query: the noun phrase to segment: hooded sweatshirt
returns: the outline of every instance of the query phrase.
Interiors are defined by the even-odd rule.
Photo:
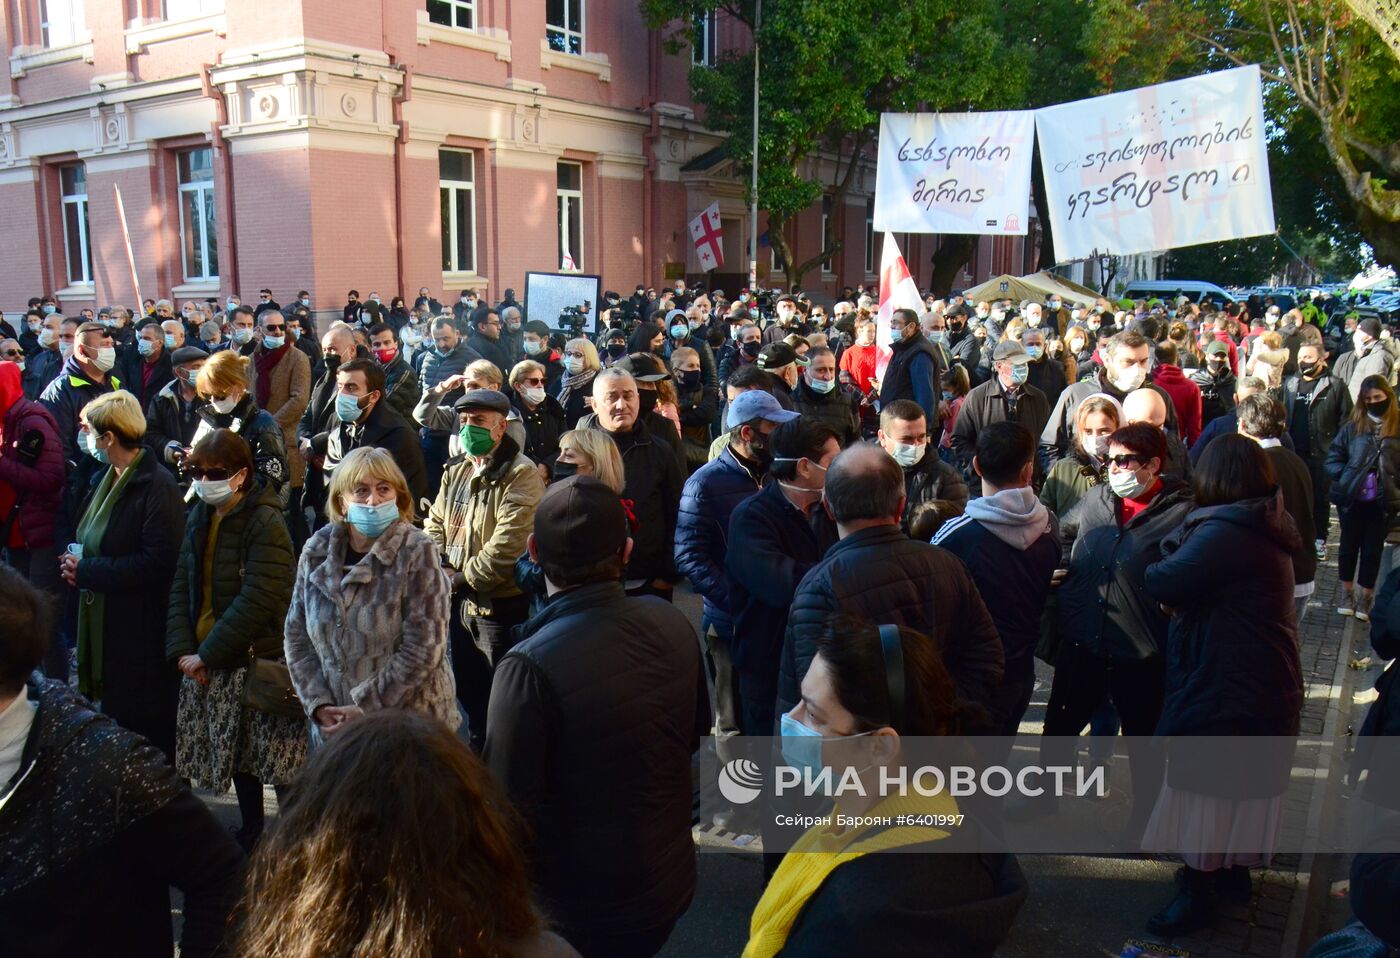
[[[932,542],[964,560],[990,612],[1004,646],[1007,678],[1015,677],[1015,670],[1033,666],[1033,654],[1040,635],[1040,618],[1049,593],[1051,577],[1061,558],[1057,521],[1029,487],[1004,489],[992,495],[970,500],[964,515],[944,524]]]

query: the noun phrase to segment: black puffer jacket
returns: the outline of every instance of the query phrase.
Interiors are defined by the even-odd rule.
[[[203,563],[213,509],[201,501],[193,508],[170,595],[166,648],[167,657],[172,662],[184,655],[197,653],[210,669],[231,669],[247,664],[251,648],[259,657],[282,658],[285,615],[290,603],[296,563],[278,499],[263,480],[257,478],[247,496],[220,521],[213,564],[212,610],[217,622],[201,644],[194,638],[203,599]]]
[[[902,522],[903,528],[907,533],[911,514],[922,503],[937,500],[949,500],[965,508],[969,498],[968,485],[958,470],[940,459],[934,442],[930,441],[923,456],[917,464],[904,470],[906,498],[906,504]]]
[[[1180,526],[1192,507],[1189,487],[1168,477],[1163,479],[1163,487],[1147,508],[1121,527],[1118,520],[1122,500],[1106,484],[1091,488],[1061,520],[1062,555],[1069,556],[1069,574],[1057,592],[1061,635],[1097,657],[1119,661],[1141,661],[1161,654],[1166,644],[1167,620],[1157,601],[1148,596],[1143,587],[1144,570],[1161,557],[1161,542]]]
[[[859,402],[855,390],[839,383],[828,393],[821,394],[812,389],[803,376],[793,393],[793,398],[798,412],[806,418],[825,423],[836,431],[839,443],[843,449],[860,438]]]
[[[201,422],[195,433],[195,443],[217,428],[229,428],[247,441],[252,450],[257,474],[263,478],[278,497],[280,503],[285,507],[290,495],[289,481],[290,475],[284,432],[272,415],[258,406],[249,392],[239,402],[229,414],[220,414],[208,403],[196,410]]]
[[[963,561],[944,549],[909,539],[897,525],[871,527],[848,535],[829,550],[823,560],[805,575],[794,597],[786,631],[779,680],[779,709],[789,711],[800,698],[800,684],[814,655],[824,622],[832,613],[843,612],[870,623],[901,625],[935,637],[961,697],[975,704],[988,705],[1003,676],[1004,652],[995,625]]]
[[[1380,438],[1373,429],[1358,430],[1349,420],[1335,436],[1323,468],[1333,483],[1328,496],[1342,509],[1355,503],[1362,489],[1367,473],[1374,471],[1378,473],[1380,498],[1390,512],[1400,511],[1400,437]]]
[[[1298,732],[1303,690],[1295,626],[1293,553],[1301,540],[1279,492],[1268,497],[1193,509],[1182,525],[1161,542],[1162,558],[1144,571],[1144,590],[1151,599],[1173,609],[1166,652],[1165,700],[1156,733],[1163,736],[1294,736]],[[1262,797],[1283,793],[1292,763],[1269,763],[1241,781],[1234,774],[1212,775],[1173,761],[1171,784],[1192,791],[1236,797]]]

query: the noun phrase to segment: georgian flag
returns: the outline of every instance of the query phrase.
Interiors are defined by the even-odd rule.
[[[882,378],[891,357],[891,321],[894,310],[900,308],[912,308],[917,314],[923,310],[924,303],[922,298],[892,233],[885,232],[880,272],[876,343],[877,347],[876,378]]]
[[[721,223],[718,202],[716,201],[689,223],[689,230],[698,256],[702,271],[708,272],[722,267],[724,262],[722,246]]]

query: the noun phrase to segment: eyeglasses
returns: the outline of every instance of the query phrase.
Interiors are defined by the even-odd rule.
[[[9,357],[19,357],[23,355],[22,349],[10,349],[9,350],[5,350],[0,354]]]
[[[185,474],[191,478],[197,480],[222,481],[230,478],[232,472],[225,468],[204,468],[196,466],[191,466],[184,469]]]
[[[520,382],[527,386],[542,386],[545,380],[541,377],[537,377],[525,378],[523,376]]]
[[[1126,467],[1130,464],[1135,463],[1141,464],[1142,458],[1135,454],[1123,454],[1107,457],[1106,462],[1121,467]]]

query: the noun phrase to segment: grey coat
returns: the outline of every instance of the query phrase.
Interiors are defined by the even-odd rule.
[[[343,565],[350,535],[346,523],[334,521],[316,532],[306,544],[298,566],[294,590],[285,625],[285,652],[293,682],[309,718],[320,705],[355,705],[366,711],[400,707],[431,715],[455,729],[460,723],[454,679],[447,653],[450,590],[433,541],[409,523],[399,519],[380,535],[365,558],[347,571]]]

